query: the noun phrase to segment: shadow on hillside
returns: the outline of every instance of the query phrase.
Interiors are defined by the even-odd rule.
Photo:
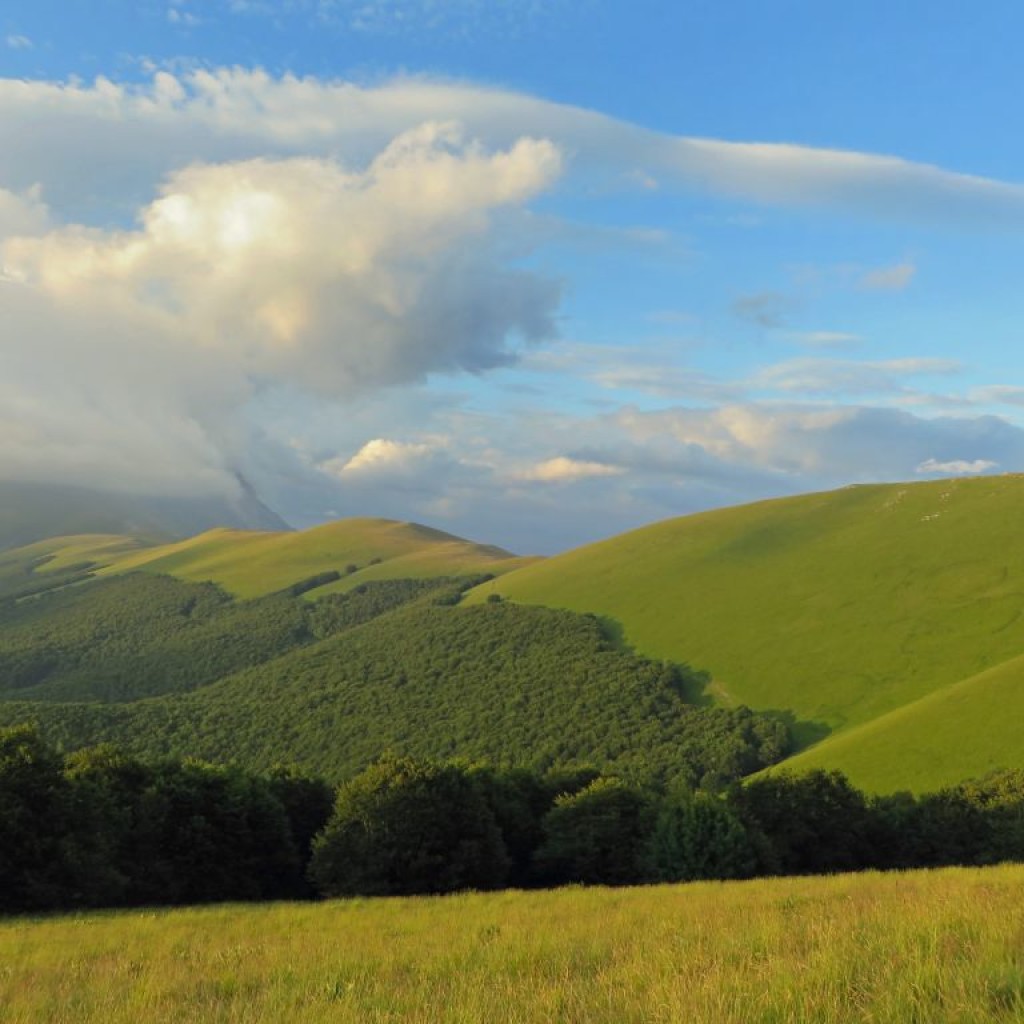
[[[585,613],[588,617],[597,621],[604,636],[618,651],[639,656],[633,646],[626,639],[625,629],[621,622],[611,617],[592,613]]]
[[[832,728],[824,723],[798,719],[790,710],[782,711],[771,709],[765,709],[760,713],[773,717],[785,724],[790,734],[792,746],[790,754],[802,751],[820,742],[829,736],[833,732]]]
[[[679,691],[685,702],[699,707],[728,706],[731,702],[725,692],[719,692],[711,673],[694,667],[685,662],[672,662],[679,670]],[[762,709],[760,713],[781,721],[789,731],[792,745],[791,753],[802,751],[822,741],[832,733],[832,728],[824,723],[798,719],[790,710]],[[618,651],[638,657],[646,657],[627,640],[624,625],[613,617],[592,615],[598,622],[605,637]]]

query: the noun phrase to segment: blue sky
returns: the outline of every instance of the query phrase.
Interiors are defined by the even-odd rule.
[[[350,513],[413,519],[521,550],[553,551],[652,520],[729,503],[859,482],[1024,470],[1024,384],[1019,341],[1024,199],[1018,114],[1024,9],[1012,3],[638,2],[602,0],[142,0],[10,0],[0,13],[0,421],[0,478],[64,479],[156,494],[230,493],[241,471],[279,512],[299,526]]]

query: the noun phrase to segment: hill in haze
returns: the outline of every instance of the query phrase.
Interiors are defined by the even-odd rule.
[[[1024,714],[1024,477],[1010,475],[906,484],[860,486],[708,512],[659,523],[525,567],[476,590],[470,600],[481,601],[494,592],[514,601],[593,613],[605,618],[639,654],[689,662],[712,674],[708,695],[719,703],[789,711],[797,718],[796,741],[809,750],[786,764],[844,769],[855,783],[877,789],[932,788],[998,767],[1024,767],[1024,743],[1018,736]]]
[[[240,479],[241,491],[236,499],[210,497],[202,498],[149,497],[131,495],[60,484],[0,480],[0,550],[17,547],[47,538],[84,534],[125,534],[169,539],[187,536],[218,526],[252,529],[287,530],[287,524],[263,503],[244,480]]]

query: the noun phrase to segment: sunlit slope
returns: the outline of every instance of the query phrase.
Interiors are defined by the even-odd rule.
[[[842,770],[857,787],[877,793],[907,789],[919,793],[928,792],[1005,767],[1024,768],[1024,655],[941,690],[868,723],[842,733],[785,762],[785,770],[800,771],[822,768]]]
[[[1024,653],[1024,479],[1020,475],[897,485],[862,486],[710,512],[661,523],[529,566],[473,592],[476,601],[495,591],[514,600],[595,612],[621,623],[625,640],[645,655],[684,660],[713,674],[716,696],[762,708],[790,709],[800,720],[822,723],[836,730],[856,726]]]
[[[148,544],[143,538],[117,534],[84,534],[52,538],[11,550],[0,552],[0,575],[20,569],[47,572],[60,572],[86,565],[105,565],[116,559],[129,556],[147,550]]]
[[[141,538],[112,534],[91,534],[55,538],[0,552],[0,599],[15,599],[74,583],[88,577],[91,567],[108,563],[113,559],[136,552],[146,545]]]
[[[321,573],[356,568],[335,584],[311,592],[311,596],[350,588],[371,579],[404,578],[501,572],[524,563],[502,549],[476,544],[427,527],[383,519],[349,518],[299,532],[267,532],[218,529],[175,543],[159,546],[112,559],[103,573],[137,570],[169,574],[188,581],[214,581],[237,596],[254,597],[272,592]]]

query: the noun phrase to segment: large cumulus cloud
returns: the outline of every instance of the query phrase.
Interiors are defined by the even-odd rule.
[[[132,228],[115,229],[76,224],[52,227],[32,196],[0,205],[8,237],[0,242],[5,342],[0,357],[0,413],[9,428],[0,434],[0,475],[59,474],[106,484],[181,489],[234,488],[234,466],[248,444],[240,410],[259,387],[282,386],[330,399],[343,399],[443,372],[478,372],[511,362],[518,344],[552,336],[559,284],[509,264],[496,244],[498,215],[516,211],[558,178],[560,152],[548,141],[522,138],[505,150],[488,151],[449,124],[426,123],[395,138],[362,170],[321,157],[192,164],[170,174]]]

